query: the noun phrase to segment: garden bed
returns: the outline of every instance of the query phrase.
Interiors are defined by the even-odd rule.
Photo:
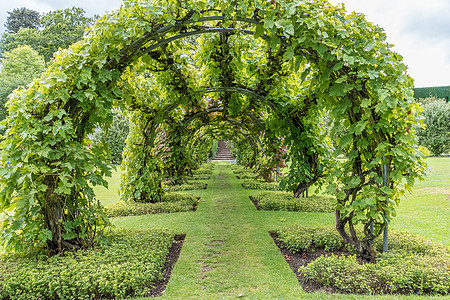
[[[121,229],[108,234],[106,242],[92,249],[67,253],[63,256],[57,256],[49,257],[39,253],[29,254],[25,257],[17,255],[6,255],[0,256],[0,299],[111,299],[135,297],[152,297],[161,295],[164,291],[174,265],[178,258],[184,238],[182,235],[176,235],[160,230],[141,230]]]
[[[263,190],[278,191],[279,189],[279,183],[277,182],[265,182],[261,180],[251,179],[245,179],[242,184],[243,189],[248,189]]]
[[[248,196],[258,210],[287,211],[316,212],[334,212],[334,206],[329,196],[319,195],[314,194],[307,198],[295,198],[291,192],[265,191],[254,195]]]
[[[167,192],[188,191],[186,190],[197,190],[206,189],[207,187],[207,183],[201,182],[191,182],[193,183],[189,183],[178,185],[168,186],[167,188]]]
[[[393,294],[416,295],[448,295],[450,291],[450,257],[448,247],[433,243],[426,239],[403,232],[390,232],[390,242],[391,250],[387,253],[378,253],[376,264],[367,263],[357,258],[352,250],[336,238],[337,234],[327,227],[322,232],[320,229],[297,226],[293,226],[292,230],[288,228],[277,232],[270,232],[271,236],[295,274],[303,289],[307,292],[348,293],[357,294]],[[375,249],[380,250],[382,242],[379,237],[374,243]]]
[[[190,194],[172,193],[168,193],[162,197],[161,202],[151,203],[141,203],[130,200],[126,202],[120,201],[105,207],[105,212],[108,217],[130,216],[132,215],[136,216],[140,215],[160,213],[169,213],[193,211],[196,210],[200,199]]]

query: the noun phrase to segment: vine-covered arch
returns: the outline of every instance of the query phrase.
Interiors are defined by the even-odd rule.
[[[94,200],[93,185],[107,184],[103,177],[110,173],[102,147],[89,147],[86,137],[97,127],[111,122],[113,105],[129,112],[131,128],[124,160],[125,169],[124,192],[136,198],[136,192],[152,195],[164,177],[156,160],[157,141],[170,136],[171,153],[168,159],[172,164],[183,141],[182,136],[190,128],[184,124],[186,116],[219,105],[223,108],[219,114],[226,119],[251,113],[259,118],[264,127],[263,142],[276,148],[282,144],[289,150],[286,156],[292,163],[285,181],[286,188],[297,191],[314,183],[326,184],[327,191],[336,196],[337,231],[365,258],[372,257],[371,242],[388,222],[401,195],[422,174],[424,166],[420,153],[416,151],[413,129],[418,109],[412,98],[412,82],[399,55],[391,51],[380,28],[368,22],[359,14],[347,14],[343,8],[330,5],[327,1],[223,1],[197,2],[128,0],[117,12],[101,17],[82,40],[56,55],[49,69],[27,89],[15,92],[8,104],[9,116],[3,124],[7,129],[2,143],[0,208],[11,212],[3,224],[3,238],[8,248],[44,244],[54,251],[90,246],[98,239],[98,232],[93,230],[109,223]],[[329,136],[323,131],[325,116],[329,119],[338,148],[333,150]],[[364,224],[364,239],[358,239],[353,229],[355,222]],[[387,166],[389,183],[383,184],[383,166]],[[339,164],[334,157],[343,153],[349,158]],[[143,183],[140,179],[146,176],[154,180]],[[349,224],[350,234],[344,228]],[[374,232],[368,229],[374,223]],[[177,162],[178,167],[187,161]]]

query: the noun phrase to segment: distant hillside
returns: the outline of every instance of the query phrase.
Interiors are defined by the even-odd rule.
[[[419,98],[426,98],[432,96],[433,96],[437,98],[442,98],[447,100],[447,102],[450,98],[450,86],[440,86],[436,87],[432,87],[416,88],[414,90],[414,98],[418,99]]]

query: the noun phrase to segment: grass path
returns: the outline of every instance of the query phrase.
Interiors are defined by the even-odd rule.
[[[351,295],[332,295],[321,293],[307,294],[303,292],[294,274],[273,242],[268,232],[293,223],[312,225],[334,224],[333,214],[323,213],[274,212],[257,211],[248,197],[253,191],[244,190],[233,173],[229,164],[217,163],[206,190],[195,192],[201,199],[198,210],[194,212],[150,215],[115,219],[114,224],[119,227],[167,228],[178,233],[187,233],[186,238],[178,261],[174,269],[163,298],[168,299],[223,299],[233,298],[256,299],[401,299],[411,298],[404,296],[394,296],[378,297]]]

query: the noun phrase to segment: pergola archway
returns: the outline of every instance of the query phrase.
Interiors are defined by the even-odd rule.
[[[179,126],[189,110],[200,111],[220,103],[225,118],[256,111],[263,122],[267,136],[284,138],[292,164],[287,179],[289,189],[326,180],[328,192],[337,195],[336,216],[338,232],[365,257],[370,257],[371,242],[381,231],[391,217],[395,203],[408,186],[400,184],[406,179],[409,185],[423,173],[423,162],[415,147],[415,139],[412,130],[418,108],[412,97],[412,79],[408,77],[400,56],[390,50],[381,29],[366,21],[362,15],[346,13],[342,7],[335,7],[324,1],[236,1],[190,2],[130,0],[125,2],[119,11],[101,18],[86,34],[83,40],[57,55],[45,74],[26,90],[16,92],[8,104],[9,116],[5,122],[8,129],[2,142],[1,205],[4,210],[14,207],[13,217],[5,222],[3,237],[9,246],[47,244],[49,248],[59,251],[88,246],[96,241],[97,233],[85,229],[106,225],[107,221],[95,204],[92,185],[105,184],[104,176],[110,174],[101,149],[87,147],[86,137],[97,126],[102,126],[111,121],[111,108],[115,105],[134,112],[135,127],[130,132],[129,145],[140,145],[135,138],[144,133],[149,133],[141,147],[130,147],[128,153],[135,170],[155,138],[152,134],[159,125],[172,119],[171,126]],[[332,132],[339,133],[338,150],[332,149],[329,139],[323,132],[321,118],[325,112],[334,120]],[[353,223],[364,223],[365,238],[359,240],[354,233]],[[335,154],[347,154],[348,160],[340,164],[336,163]],[[383,173],[388,176],[389,182],[383,182]],[[374,224],[375,230],[369,231],[369,224]],[[200,38],[186,42],[193,35]],[[343,227],[350,224],[350,234]],[[390,196],[391,202],[386,203],[386,195]]]

